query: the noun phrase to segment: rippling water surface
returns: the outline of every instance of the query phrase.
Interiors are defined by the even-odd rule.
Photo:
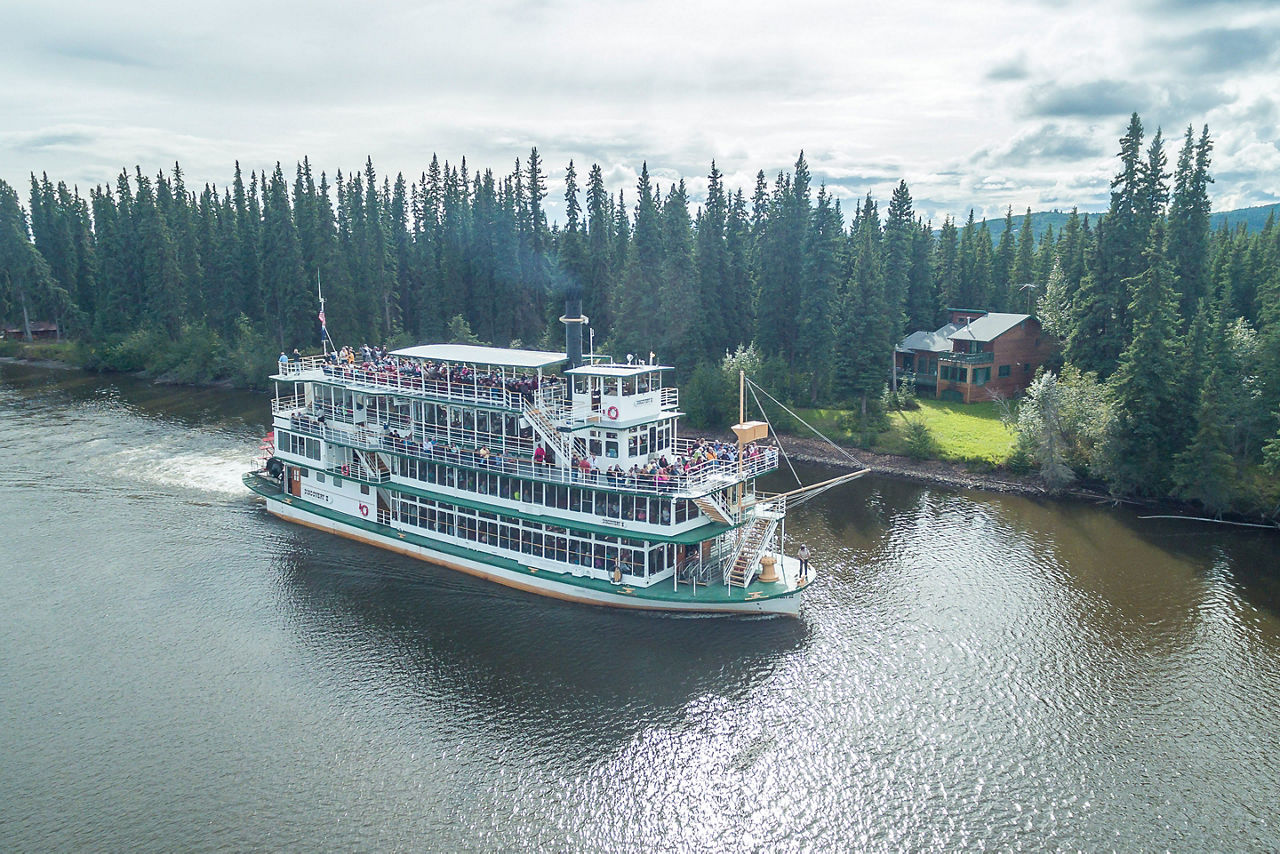
[[[1137,519],[1114,510],[863,479],[801,506],[788,519],[788,537],[809,542],[822,575],[796,619],[655,618],[543,600],[272,519],[238,482],[265,430],[265,396],[166,387],[0,363],[0,605],[0,849],[185,850],[267,849],[691,851],[1069,849],[1277,850],[1280,771],[1280,593],[1276,535]]]

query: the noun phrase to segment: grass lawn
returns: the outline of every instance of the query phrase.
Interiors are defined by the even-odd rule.
[[[994,402],[980,402],[969,404],[948,401],[920,400],[920,410],[903,413],[895,412],[890,414],[891,429],[878,438],[874,449],[901,454],[906,454],[905,430],[906,419],[922,420],[928,425],[939,448],[939,457],[945,460],[999,465],[1007,460],[1014,447],[1015,433],[1002,423],[1000,407]]]
[[[1015,434],[1000,421],[1000,408],[993,401],[967,404],[921,398],[920,409],[904,413],[894,412],[889,415],[890,429],[877,438],[871,450],[885,453],[906,454],[905,428],[907,419],[924,421],[928,426],[939,448],[938,457],[944,460],[990,466],[1000,465],[1007,460],[1014,446]],[[838,441],[852,444],[853,438],[838,426],[844,411],[832,409],[800,409],[800,414],[817,428]]]

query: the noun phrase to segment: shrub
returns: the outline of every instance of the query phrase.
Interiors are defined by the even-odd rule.
[[[919,460],[935,457],[938,451],[937,443],[928,425],[922,420],[916,420],[906,419],[905,440],[908,454],[911,458]]]

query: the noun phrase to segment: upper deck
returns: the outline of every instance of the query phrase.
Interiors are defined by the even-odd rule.
[[[677,436],[678,389],[661,384],[668,366],[649,364],[594,364],[567,370],[562,377],[550,371],[564,362],[564,354],[462,345],[426,345],[396,351],[381,363],[342,364],[315,355],[281,364],[274,380],[305,385],[306,392],[276,397],[272,412],[285,418],[278,426],[351,447],[382,450],[408,456],[432,456],[432,446],[490,453],[503,456],[508,467],[544,481],[568,483],[585,473],[591,482],[636,492],[697,496],[774,471],[778,464],[776,449],[749,445],[741,455],[730,445],[708,448]],[[345,409],[322,400],[311,384],[333,386],[354,394],[374,411],[362,411],[348,399]],[[506,411],[505,418],[470,417],[465,410]],[[443,418],[438,407],[454,407]]]

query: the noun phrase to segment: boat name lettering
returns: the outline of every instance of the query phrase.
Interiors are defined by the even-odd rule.
[[[302,491],[304,496],[309,499],[321,501],[328,504],[332,504],[332,497],[326,493],[309,488],[304,487]]]
[[[654,402],[654,397],[651,395],[645,397],[637,398],[634,403],[637,406],[648,406]]]
[[[597,521],[603,524],[619,527],[624,527],[624,521],[605,518],[597,519]]]

